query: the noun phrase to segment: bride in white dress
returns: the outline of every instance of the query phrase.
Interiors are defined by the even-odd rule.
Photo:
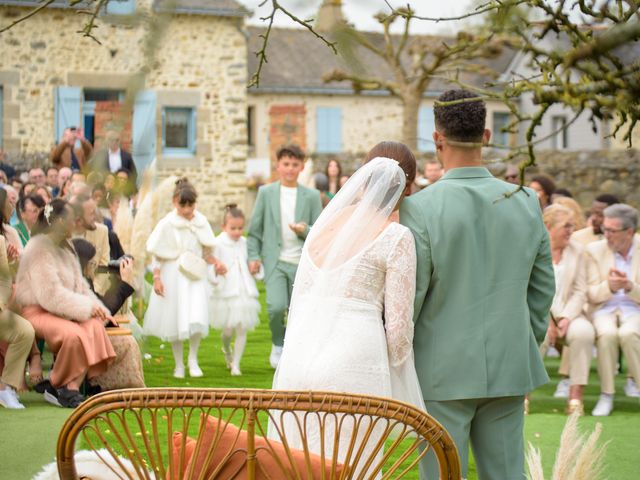
[[[408,175],[394,159],[376,157],[357,170],[328,205],[312,228],[304,246],[294,285],[282,357],[274,378],[273,388],[279,390],[308,390],[366,394],[397,399],[425,409],[414,365],[413,352],[413,307],[415,288],[416,255],[413,236],[407,228],[390,220],[405,195]],[[325,422],[325,441],[321,441],[318,426],[306,421],[306,442],[310,451],[318,455],[323,447],[325,456],[331,457],[334,432]],[[283,422],[287,443],[294,448],[303,448],[297,422],[292,418]],[[351,433],[343,425],[341,429],[338,461],[343,463]],[[407,148],[412,163],[415,176],[415,160]],[[277,438],[272,424],[269,436]],[[368,442],[374,446],[378,439],[372,438]]]

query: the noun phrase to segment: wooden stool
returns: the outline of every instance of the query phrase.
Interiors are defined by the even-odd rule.
[[[132,334],[131,330],[126,328],[120,327],[109,327],[111,328],[106,328],[106,330],[109,336],[115,336],[132,335]]]
[[[114,319],[118,324],[126,324],[130,323],[130,319],[126,316],[124,315],[116,315],[115,314]]]

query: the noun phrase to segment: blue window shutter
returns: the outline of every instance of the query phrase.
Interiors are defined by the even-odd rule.
[[[338,153],[342,151],[342,112],[340,107],[317,107],[316,121],[317,125],[316,130],[317,140],[316,151],[320,153]]]
[[[133,141],[132,154],[134,162],[139,173],[149,166],[156,156],[156,112],[157,96],[155,91],[146,90],[138,93],[134,105],[132,127],[132,139]],[[142,174],[138,174],[138,179],[142,178]]]
[[[56,143],[60,141],[65,129],[72,126],[82,128],[81,113],[82,89],[79,87],[57,87],[54,94],[55,100],[55,122],[54,131]]]
[[[433,108],[429,107],[422,107],[419,109],[418,122],[418,127],[417,131],[418,135],[418,143],[417,141],[418,150],[422,152],[435,152],[435,145],[432,139],[435,128],[435,124]]]
[[[107,14],[120,15],[129,15],[135,13],[136,4],[135,0],[109,0],[106,6],[106,10]]]

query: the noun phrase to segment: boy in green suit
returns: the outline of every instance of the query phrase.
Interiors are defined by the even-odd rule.
[[[414,345],[416,367],[428,411],[448,430],[455,442],[460,456],[463,477],[467,476],[469,439],[474,453],[479,479],[524,480],[523,395],[549,381],[537,347],[546,334],[550,307],[555,289],[549,242],[535,191],[525,189],[506,198],[516,187],[494,177],[482,166],[481,147],[489,141],[490,131],[485,129],[486,107],[476,94],[461,89],[444,92],[439,101],[455,103],[436,106],[434,139],[439,159],[443,162],[446,173],[437,183],[405,200],[401,208],[401,222],[410,228],[415,237],[417,256],[417,276]],[[438,479],[437,463],[432,453],[421,464],[421,478]]]
[[[297,145],[286,145],[277,151],[277,170],[280,180],[259,189],[249,228],[247,245],[250,271],[256,274],[263,263],[265,272],[266,299],[272,336],[271,367],[276,368],[281,356],[285,330],[284,316],[289,304],[294,280],[304,241],[310,228],[321,213],[322,207],[319,192],[298,184],[298,177],[304,167],[304,153]]]

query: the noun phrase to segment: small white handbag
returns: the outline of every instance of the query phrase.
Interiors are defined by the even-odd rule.
[[[184,251],[178,258],[178,270],[190,280],[195,281],[203,279],[207,277],[207,263],[202,257],[195,254],[190,251]],[[176,241],[181,251],[182,249],[182,243],[179,235],[175,232]]]
[[[204,279],[207,275],[207,264],[204,259],[187,250],[181,254],[178,259],[178,265],[180,272],[186,276],[189,279],[194,281]]]

